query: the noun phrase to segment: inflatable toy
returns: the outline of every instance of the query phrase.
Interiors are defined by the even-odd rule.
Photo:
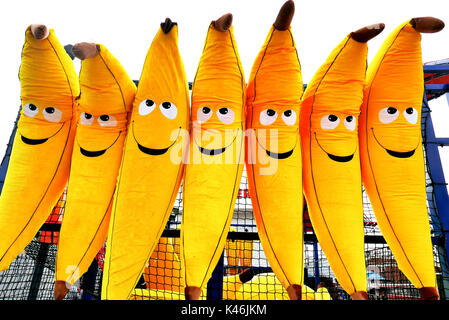
[[[9,165],[0,199],[0,271],[8,268],[10,264],[34,237],[51,212],[65,188],[69,174],[71,157],[75,133],[76,118],[75,99],[79,94],[79,82],[71,59],[59,42],[53,30],[41,25],[31,25],[26,30],[19,76],[21,88],[21,99],[22,107],[13,144]]]
[[[188,85],[183,64],[178,47],[178,25],[167,18],[158,31],[148,51],[134,101],[130,122],[111,215],[107,243],[102,288],[102,299],[128,299],[140,277],[164,229],[178,192],[183,174],[183,154],[188,143],[186,136],[189,123],[189,96]]]
[[[78,110],[79,116],[72,159],[64,216],[61,229],[56,262],[55,282],[55,299],[62,299],[67,292],[69,287],[86,272],[95,256],[103,245],[106,240],[113,197],[122,156],[128,121],[128,113],[130,113],[136,90],[136,86],[117,59],[111,54],[105,46],[92,43],[78,43],[72,49],[73,54],[81,59],[80,82],[81,95],[78,100]]]
[[[270,265],[282,284],[287,290],[291,299],[302,299],[301,288],[303,280],[303,229],[302,220],[303,212],[301,151],[299,129],[300,100],[303,90],[301,69],[290,25],[294,11],[294,1],[287,1],[281,9],[253,65],[247,88],[246,117],[247,134],[246,139],[246,165],[249,189],[255,218],[261,242]]]
[[[426,197],[425,174],[421,135],[421,111],[424,87],[421,48],[421,33],[439,32],[444,26],[443,21],[430,17],[412,19],[398,26],[387,38],[368,67],[364,100],[361,110],[359,130],[362,177],[365,188],[371,202],[379,227],[392,251],[401,270],[420,291],[423,299],[438,299]]]
[[[161,237],[146,266],[143,275],[148,291],[135,291],[130,299],[156,299],[179,300],[185,299],[184,293],[185,283],[184,276],[185,272],[181,269],[181,265],[178,246],[174,240],[180,239],[178,238],[170,239],[165,237]],[[236,291],[237,292],[244,282],[251,280],[253,274],[251,269],[246,269],[242,272],[236,274],[223,277],[223,288],[222,292],[224,300],[234,300]],[[203,287],[199,300],[205,299],[207,295],[207,287]],[[243,255],[237,251],[237,256]],[[144,297],[138,297],[139,294]]]
[[[190,138],[189,156],[183,184],[183,211],[181,233],[181,260],[185,274],[186,286],[185,297],[190,300],[198,299],[222,253],[233,214],[243,168],[244,157],[243,142],[244,131],[243,112],[245,89],[245,80],[233,33],[232,14],[227,14],[210,24],[204,48],[193,84],[192,93],[192,126]]]
[[[332,52],[315,74],[306,89],[302,98],[300,123],[303,160],[304,192],[307,201],[310,218],[316,235],[334,273],[342,287],[355,299],[368,299],[366,284],[364,245],[363,205],[361,182],[360,160],[359,156],[357,122],[363,100],[368,47],[367,41],[381,32],[385,27],[382,23],[360,29],[347,35]]]
[[[262,273],[255,276],[249,281],[242,285],[235,295],[235,300],[289,300],[290,296],[274,273]],[[302,285],[301,296],[301,300],[315,300],[316,293],[312,289],[305,285]]]

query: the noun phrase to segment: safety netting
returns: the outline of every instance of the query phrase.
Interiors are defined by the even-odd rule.
[[[212,276],[202,294],[200,299],[237,300],[281,300],[288,299],[287,293],[271,269],[260,243],[253,214],[246,176],[244,171],[236,201],[233,218],[223,254]],[[10,268],[0,273],[0,300],[53,300],[55,262],[60,224],[63,220],[66,193],[64,192],[46,222],[33,240],[13,262]],[[173,300],[184,299],[179,240],[181,219],[183,208],[181,187],[166,227],[131,296],[135,300]],[[366,266],[367,270],[368,292],[370,299],[404,300],[419,299],[419,292],[407,279],[399,269],[395,260],[379,229],[367,193],[363,192]],[[306,208],[304,214],[304,281],[303,300],[350,299],[337,281],[315,236]],[[426,104],[423,108],[423,146],[426,162],[426,179],[429,220],[431,224],[435,267],[441,299],[447,299],[446,292],[449,288],[449,281],[446,251],[444,247],[444,233],[438,214],[434,198],[434,182],[429,172],[425,133],[426,125],[425,112],[431,111]],[[101,299],[101,284],[105,251],[105,244],[93,261],[89,269],[70,290],[65,299],[71,300],[84,299]],[[9,146],[2,164],[1,170],[6,170],[10,151]]]

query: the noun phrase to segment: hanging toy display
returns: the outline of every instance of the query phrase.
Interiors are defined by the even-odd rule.
[[[244,132],[243,111],[245,91],[245,80],[234,37],[231,14],[227,14],[211,23],[208,30],[205,44],[193,84],[192,93],[192,119],[190,139],[190,152],[183,187],[183,211],[181,233],[181,259],[186,280],[185,298],[193,300],[198,299],[223,251],[233,214],[244,163]]]
[[[122,159],[109,226],[102,286],[102,300],[120,300],[129,298],[162,234],[173,207],[182,180],[184,163],[183,159],[188,140],[186,136],[189,120],[189,98],[188,85],[183,64],[178,47],[178,25],[167,18],[158,31],[148,51],[135,97]]]
[[[353,300],[368,300],[366,279],[362,190],[357,123],[363,98],[368,48],[367,41],[381,32],[385,26],[377,23],[348,34],[331,53],[324,63],[317,71],[307,87],[302,98],[300,127],[303,155],[304,179],[304,190],[313,227],[320,245],[326,256],[330,266],[343,289],[350,294]]]
[[[303,232],[302,217],[303,213],[301,145],[299,131],[300,99],[303,91],[301,68],[290,25],[294,12],[294,1],[287,1],[281,9],[253,65],[248,84],[246,105],[247,111],[246,166],[252,205],[260,239],[266,256],[272,269],[292,300],[302,300],[303,272]]]
[[[73,63],[63,47],[59,42],[53,30],[43,25],[32,25],[25,31],[25,41],[22,51],[22,59],[19,73],[22,108],[13,145],[12,152],[0,199],[0,271],[7,269],[12,261],[17,257],[32,240],[53,209],[64,190],[68,179],[76,126],[76,116],[75,99],[79,94],[79,82]]]
[[[68,291],[70,286],[86,272],[95,256],[103,245],[106,240],[113,197],[122,156],[128,122],[128,118],[137,88],[120,63],[109,51],[105,46],[92,43],[78,43],[72,49],[73,54],[82,60],[79,78],[81,94],[77,101],[79,118],[77,127],[63,220],[60,233],[56,262],[55,281],[55,298],[60,301]]]
[[[423,299],[438,299],[439,295],[437,289],[428,213],[427,208],[425,175],[421,133],[421,109],[424,90],[423,67],[421,52],[421,33],[431,33],[440,31],[444,26],[443,22],[435,18],[426,17],[412,19],[398,26],[386,39],[369,66],[367,72],[364,100],[361,110],[359,129],[361,162],[363,182],[373,208],[380,229],[395,257],[400,269],[420,292]]]

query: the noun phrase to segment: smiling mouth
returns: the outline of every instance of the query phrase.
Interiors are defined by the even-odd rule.
[[[353,159],[354,155],[355,152],[347,156],[339,156],[329,153],[323,148],[319,142],[315,132],[314,131],[315,138],[319,146],[328,156],[331,160],[338,162],[342,162],[342,163],[351,161]]]
[[[206,155],[212,156],[221,154],[221,153],[225,152],[227,148],[233,144],[236,139],[238,132],[237,133],[234,137],[233,141],[227,146],[222,148],[214,149],[208,149],[201,147],[195,140],[195,142],[197,145],[200,152]],[[236,129],[239,130],[241,129]]]
[[[21,134],[21,139],[25,144],[32,145],[37,145],[42,144],[44,143],[57,134],[61,131],[65,124],[65,121],[60,128],[54,134],[47,138],[39,139],[34,139],[28,138]]]
[[[400,152],[388,149],[383,146],[379,141],[374,133],[374,130],[375,129],[371,128],[373,135],[377,143],[384,149],[385,149],[388,154],[394,157],[399,158],[408,158],[414,155],[415,151],[417,147],[409,151],[404,152]],[[419,141],[418,144],[419,146]]]
[[[87,157],[97,157],[102,155],[110,148],[114,145],[120,136],[122,132],[120,131],[113,143],[108,147],[105,149],[97,151],[90,151],[85,149],[80,146],[80,150],[81,154]],[[78,144],[79,146],[79,141]]]
[[[297,143],[297,139],[295,142],[295,146],[290,150],[286,152],[280,153],[276,153],[264,148],[257,138],[257,136],[255,137],[260,147],[265,151],[268,156],[274,159],[285,159],[291,156],[296,146]]]
[[[98,151],[90,151],[86,150],[81,147],[80,146],[80,151],[84,156],[91,157],[97,157],[103,155],[106,151],[107,149],[102,150]]]
[[[25,143],[29,145],[38,145],[43,143],[47,141],[48,139],[49,138],[43,139],[34,139],[26,138],[25,136],[21,135],[21,140]]]
[[[149,148],[142,145],[138,142],[134,134],[134,122],[132,123],[133,127],[133,135],[134,139],[136,142],[140,151],[148,155],[156,156],[164,154],[176,143],[179,137],[181,131],[181,127],[178,128],[178,133],[177,137],[173,143],[169,146],[166,148],[161,149]]]

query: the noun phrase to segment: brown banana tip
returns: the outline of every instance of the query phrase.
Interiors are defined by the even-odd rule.
[[[200,298],[201,294],[201,288],[193,286],[186,286],[184,290],[186,300],[197,300]]]
[[[166,18],[164,22],[162,22],[160,26],[161,26],[162,31],[166,34],[168,34],[177,23],[172,21],[170,18]]]
[[[295,5],[293,1],[294,0],[289,0],[283,4],[273,25],[277,30],[283,31],[288,29],[291,24],[291,22],[293,18],[295,10]]]
[[[297,284],[291,284],[287,289],[287,293],[291,301],[292,300],[302,300],[302,286]]]
[[[440,299],[438,290],[434,287],[421,287],[423,288],[419,288],[419,290],[421,297],[422,300],[438,300]]]
[[[435,33],[441,31],[444,27],[445,25],[443,21],[437,18],[431,17],[417,17],[410,20],[410,23],[415,30],[422,33]]]
[[[68,293],[69,289],[65,281],[59,281],[59,280],[55,282],[54,293],[55,300],[63,300],[67,293]]]
[[[45,25],[41,24],[32,24],[30,30],[31,28],[31,32],[34,38],[38,40],[42,40],[46,39],[49,35],[49,31],[47,27]]]
[[[351,295],[351,299],[354,300],[369,300],[369,299],[368,295],[366,291],[356,291],[352,294]]]
[[[100,48],[97,44],[93,43],[92,43],[83,42],[75,44],[72,48],[72,52],[74,56],[81,60],[83,60],[94,57],[99,53],[100,49]]]
[[[212,22],[213,27],[218,31],[219,31],[223,32],[229,30],[232,24],[233,20],[233,15],[230,13],[228,13],[222,16],[218,19]]]
[[[351,33],[351,37],[356,41],[358,42],[365,43],[379,34],[383,31],[385,27],[385,23],[376,23],[378,24],[374,24],[367,26],[366,26]]]

